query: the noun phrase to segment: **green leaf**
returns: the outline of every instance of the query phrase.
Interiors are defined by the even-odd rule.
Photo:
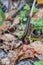
[[[34,8],[33,13],[36,13],[40,10],[38,8]]]
[[[26,16],[24,19],[23,17],[23,21],[27,21],[27,20]]]
[[[43,30],[42,28],[42,32],[43,34]]]
[[[29,9],[30,11],[30,7],[27,3],[24,7],[24,9],[28,11]]]
[[[43,65],[43,60],[38,62],[41,63],[39,64]]]
[[[20,31],[20,32],[18,36],[19,39],[21,39],[23,35],[24,31]]]
[[[22,22],[27,20],[26,15],[26,11],[21,11],[20,14],[20,21]]]
[[[31,20],[31,22],[30,23],[36,26],[43,26],[43,18],[41,18],[37,21],[38,20]]]
[[[36,20],[32,20],[31,19],[30,24],[36,25],[37,21]]]
[[[22,38],[22,34],[19,34],[18,38],[21,39]]]
[[[42,30],[42,34],[43,32],[43,18],[38,19],[40,20],[31,20],[30,24],[34,25],[36,29]]]
[[[30,7],[27,3],[25,7],[24,5],[24,10],[20,11],[20,21],[22,22],[27,20],[26,15],[28,10],[30,10]]]
[[[43,26],[43,18],[40,18],[38,21],[38,25],[41,26]]]
[[[21,15],[20,18],[21,23],[23,19]]]
[[[35,62],[34,65],[42,65],[38,62]]]
[[[5,15],[1,8],[0,9],[0,25],[4,24],[5,20]]]
[[[33,64],[36,65],[43,65],[43,61],[37,61]]]
[[[23,28],[23,24],[21,23],[20,22],[20,27]]]
[[[0,25],[3,25],[5,22],[6,21],[0,21]]]
[[[26,11],[20,11],[20,16],[25,17],[26,15]]]

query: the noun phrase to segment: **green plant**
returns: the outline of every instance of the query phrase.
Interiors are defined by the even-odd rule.
[[[0,7],[0,25],[4,24],[5,20],[5,17],[4,13]]]
[[[25,8],[21,11],[20,12],[20,21],[22,22],[27,20],[26,14],[28,13],[26,12],[30,10],[30,6],[27,4],[23,7]]]
[[[26,15],[26,11],[21,11],[20,14],[20,21],[22,22],[27,20]]]
[[[20,28],[23,28],[24,25],[22,24],[24,23],[20,23]]]
[[[37,61],[33,64],[36,65],[43,65],[43,60],[41,61]]]
[[[24,31],[21,31],[18,36],[19,39],[21,39],[23,35]]]
[[[40,20],[31,20],[30,24],[34,25],[35,27],[35,29],[41,30],[43,34],[43,18],[38,19]]]
[[[36,13],[40,10],[38,8],[34,8],[33,13]]]
[[[20,12],[20,19],[21,23],[24,21],[28,20],[27,19],[26,15],[29,10],[30,10],[30,6],[27,4],[23,7],[25,8],[21,11]],[[38,8],[34,8],[33,13],[34,13],[38,12]],[[22,26],[23,26],[23,25],[22,24]]]
[[[24,8],[24,10],[25,10],[29,11],[30,9],[30,7],[27,3]]]

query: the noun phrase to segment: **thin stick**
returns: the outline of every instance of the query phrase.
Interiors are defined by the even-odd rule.
[[[34,0],[32,7],[30,14],[30,17],[32,17],[34,8],[35,6],[36,0]]]

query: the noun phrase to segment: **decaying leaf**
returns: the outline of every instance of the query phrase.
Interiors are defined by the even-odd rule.
[[[37,52],[35,53],[42,54],[43,56],[43,42],[38,41],[34,41],[36,42],[31,43],[32,48],[35,48],[33,49]]]
[[[5,35],[0,35],[0,39],[1,39],[7,42],[14,40],[14,36],[10,34],[3,34]]]

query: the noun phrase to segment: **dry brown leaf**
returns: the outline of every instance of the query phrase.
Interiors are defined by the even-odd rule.
[[[35,48],[33,49],[37,52],[35,53],[42,54],[43,54],[43,42],[38,41],[34,41],[36,42],[31,43],[32,48]]]
[[[10,34],[3,34],[5,35],[0,35],[0,39],[1,39],[7,42],[14,40],[14,36]]]
[[[35,52],[33,48],[28,45],[24,45],[26,44],[22,45],[20,49],[21,49],[22,53],[22,54],[19,59],[20,60],[28,58],[34,58],[34,54]]]

